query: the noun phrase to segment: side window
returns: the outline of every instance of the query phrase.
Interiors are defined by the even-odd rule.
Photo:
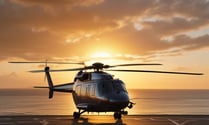
[[[91,88],[91,96],[95,96],[95,92],[96,88],[95,89],[96,85],[94,83]]]
[[[84,74],[82,78],[83,81],[89,80],[89,74]]]
[[[80,95],[81,93],[81,85],[80,85],[76,86],[76,87],[75,91],[77,95]]]
[[[85,96],[87,92],[87,88],[84,84],[81,88],[81,96]]]
[[[86,88],[86,95],[89,96],[90,96],[91,85],[88,85]]]

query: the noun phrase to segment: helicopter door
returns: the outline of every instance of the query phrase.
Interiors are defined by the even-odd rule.
[[[82,95],[81,94],[81,85],[77,85],[75,91],[78,96]]]
[[[95,96],[95,92],[96,88],[95,89],[96,85],[94,83],[91,88],[91,96]]]
[[[88,85],[86,88],[86,96],[90,96],[91,85]]]

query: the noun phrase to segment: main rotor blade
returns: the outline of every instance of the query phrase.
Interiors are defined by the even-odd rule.
[[[49,64],[47,63],[56,64],[73,64],[84,65],[84,63],[80,62],[76,63],[78,62],[73,63],[75,62],[62,62],[48,61],[50,62],[46,61],[42,61],[38,62],[40,61],[34,62],[26,62],[22,61],[24,62],[7,62],[10,63],[20,63],[18,64],[25,63],[27,64],[32,63],[45,63]]]
[[[134,63],[130,64],[122,64],[116,65],[112,65],[109,67],[113,67],[126,66],[140,66],[153,65],[161,65],[163,64],[155,63]]]
[[[76,68],[72,69],[61,69],[53,70],[49,70],[49,72],[57,72],[70,71],[75,71],[84,70],[84,68]]]
[[[49,72],[58,72],[71,71],[75,71],[84,70],[84,68],[76,68],[72,69],[59,69],[55,70],[57,69],[53,70],[50,69]],[[45,72],[45,70],[32,70],[28,72],[34,73]]]
[[[106,70],[108,71],[112,71],[125,72],[140,72],[153,73],[159,73],[172,74],[178,74],[191,75],[203,75],[203,73],[196,73],[182,72],[177,72],[163,71],[158,71],[144,70]]]

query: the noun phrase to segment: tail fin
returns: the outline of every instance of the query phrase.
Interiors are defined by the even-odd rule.
[[[49,67],[45,67],[45,74],[48,82],[49,88],[49,98],[50,100],[53,96],[53,90],[54,88],[53,84],[49,71],[50,68]]]

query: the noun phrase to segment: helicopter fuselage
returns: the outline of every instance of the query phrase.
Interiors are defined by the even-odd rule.
[[[79,110],[85,110],[89,112],[113,112],[120,111],[128,106],[129,102],[129,98],[128,93],[125,87],[125,85],[121,80],[117,79],[113,79],[112,75],[109,74],[105,72],[79,72],[75,78],[72,95],[76,106]]]

